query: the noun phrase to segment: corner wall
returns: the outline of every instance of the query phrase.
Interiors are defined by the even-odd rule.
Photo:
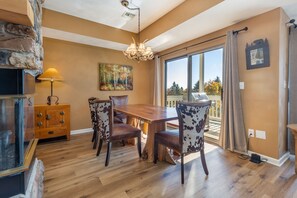
[[[64,78],[64,82],[54,82],[54,95],[57,95],[60,99],[59,103],[69,103],[71,106],[71,130],[77,130],[91,127],[91,123],[89,109],[87,99],[93,96],[98,97],[101,99],[108,99],[108,95],[128,95],[130,104],[140,103],[147,104],[152,104],[153,82],[153,61],[149,62],[143,62],[139,63],[126,59],[121,51],[112,50],[67,42],[48,38],[44,38],[44,49],[45,53],[44,66],[44,70],[50,67],[56,68]],[[99,78],[98,69],[99,63],[114,63],[132,65],[133,69],[134,86],[133,91],[99,91],[98,78]],[[35,104],[46,104],[46,99],[49,94],[50,96],[50,82],[42,82],[36,84],[36,89]]]

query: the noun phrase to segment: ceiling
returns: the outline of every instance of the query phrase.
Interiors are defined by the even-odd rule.
[[[225,0],[216,5],[166,31],[159,34],[146,43],[152,47],[155,52],[161,51],[196,38],[218,30],[252,17],[279,7],[283,8],[289,17],[297,20],[297,0]],[[137,16],[130,20],[125,19],[122,15],[128,9],[121,5],[120,0],[47,0],[44,5],[45,8],[77,17],[116,28],[132,32],[137,33]],[[145,29],[160,18],[173,9],[185,2],[185,0],[130,0],[131,7],[134,5],[140,7],[141,11],[141,29]],[[120,50],[124,49],[129,45],[105,40],[57,30],[50,28],[44,28],[44,36],[53,38],[102,47]]]
[[[137,11],[129,10],[120,4],[121,0],[46,0],[44,6],[44,7],[53,10],[74,16],[88,20],[106,25],[117,28],[137,33],[138,29],[137,22],[137,15],[132,20],[128,20],[121,15],[126,11],[128,11],[134,14],[137,14]],[[140,7],[141,11],[141,29],[145,28],[168,12],[173,9],[180,4],[186,0],[130,0],[130,7]]]

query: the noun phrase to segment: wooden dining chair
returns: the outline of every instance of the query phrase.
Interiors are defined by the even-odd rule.
[[[123,140],[137,137],[137,145],[139,157],[141,157],[141,130],[138,129],[127,124],[121,123],[123,124],[115,124],[113,121],[113,105],[112,100],[95,100],[95,106],[97,118],[97,129],[99,140],[99,144],[97,152],[97,156],[101,155],[100,154],[103,142],[107,142],[107,153],[106,157],[105,166],[108,166],[109,162],[111,149],[113,140],[114,141],[116,141]]]
[[[161,144],[165,146],[173,149],[177,151],[181,154],[181,183],[184,184],[184,155],[189,153],[198,152],[200,151],[201,160],[205,174],[208,175],[208,171],[205,159],[204,150],[204,129],[211,102],[210,100],[206,100],[197,102],[193,103],[183,102],[178,102],[176,106],[176,110],[178,115],[179,125],[179,130],[171,130],[159,132],[155,134],[154,143],[154,163],[157,164],[158,154],[158,144]]]
[[[122,95],[120,96],[109,96],[109,99],[113,101],[113,105],[115,106],[126,105],[128,104],[128,95]],[[114,123],[127,123],[127,115],[119,112],[114,111]]]
[[[96,113],[94,103],[95,100],[99,100],[100,99],[95,97],[92,97],[88,98],[89,109],[90,111],[92,125],[93,131],[92,139],[93,145],[93,149],[96,149],[98,140],[97,134],[97,130],[96,123],[97,125],[96,117]]]

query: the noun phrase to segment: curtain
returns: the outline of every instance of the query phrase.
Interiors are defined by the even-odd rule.
[[[289,88],[289,101],[288,108],[289,114],[288,119],[289,117],[289,123],[292,123],[297,124],[297,28],[292,27],[291,25],[289,32],[290,32],[289,37]],[[288,137],[288,148],[291,154],[295,154],[295,150],[294,138],[291,133],[292,132],[289,132]]]
[[[221,146],[225,149],[242,153],[247,153],[247,142],[243,117],[243,113],[240,95],[239,84],[239,74],[237,50],[237,34],[233,34],[233,31],[228,31],[227,34],[227,38],[225,46],[224,59],[223,82],[223,109],[221,131],[220,136],[220,140]]]
[[[154,89],[153,104],[159,106],[161,106],[161,90],[162,92],[161,87],[161,66],[160,59],[156,54],[155,58],[155,62],[154,79]]]

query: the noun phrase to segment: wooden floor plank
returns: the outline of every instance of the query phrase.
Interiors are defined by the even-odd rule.
[[[91,133],[85,134],[72,136],[71,141],[58,141],[39,144],[37,148],[37,157],[43,161],[45,166],[44,197],[54,198],[71,197],[85,198],[94,197],[111,198],[162,197],[264,197],[297,197],[297,177],[294,171],[294,159],[290,159],[281,167],[277,167],[266,163],[257,165],[246,160],[239,159],[238,155],[218,148],[214,148],[210,146],[206,149],[206,159],[209,172],[209,176],[205,176],[199,156],[191,160],[192,156],[188,157],[189,161],[185,165],[185,185],[180,185],[180,164],[174,165],[159,161],[156,165],[139,159],[136,146],[127,145],[124,147],[119,143],[114,143],[111,153],[110,163],[108,167],[104,166],[106,154],[106,145],[103,146],[100,156],[96,158],[96,151],[92,149]]]

